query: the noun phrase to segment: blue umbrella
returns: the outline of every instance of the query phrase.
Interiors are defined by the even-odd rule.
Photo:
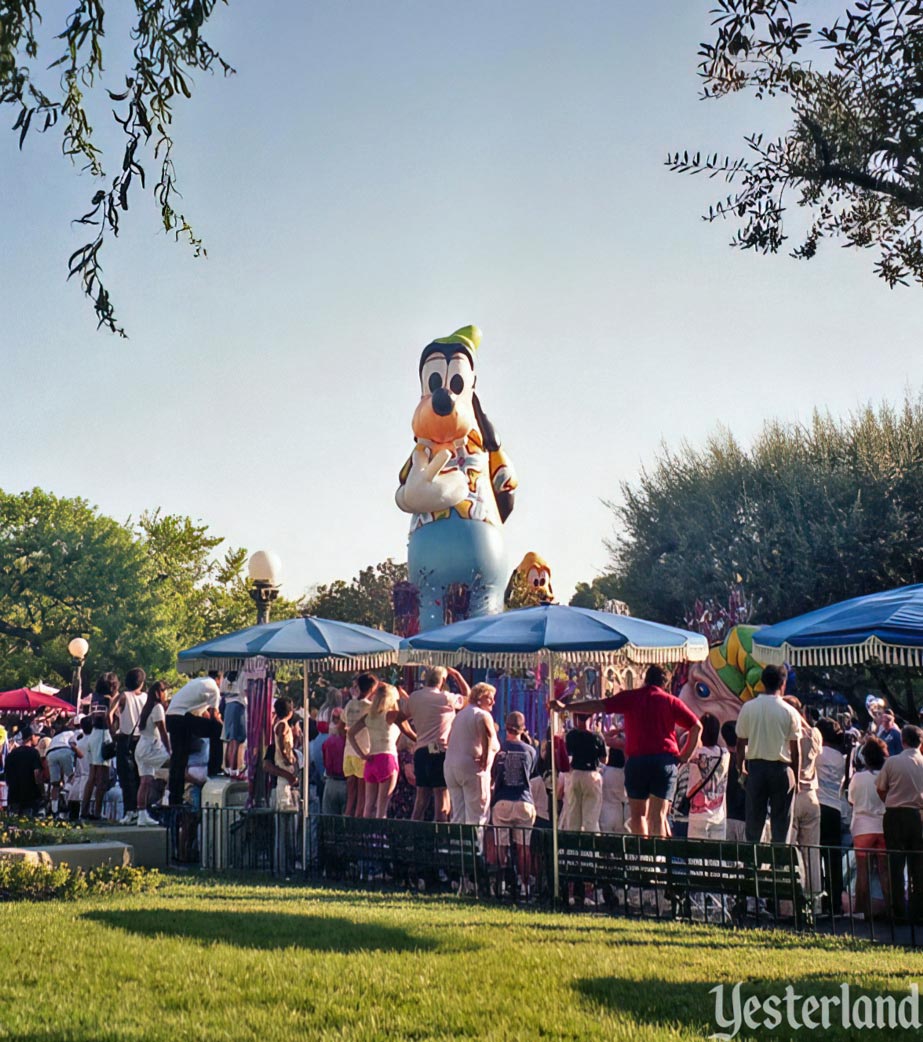
[[[601,664],[631,661],[642,663],[668,663],[682,660],[701,661],[707,658],[709,649],[706,638],[699,634],[627,616],[562,605],[543,605],[461,621],[405,639],[401,646],[401,659],[407,661],[453,664],[460,662],[475,666],[497,666],[503,668],[526,668],[535,664],[536,655],[546,659],[553,654],[555,661],[581,663],[589,659]]]
[[[245,660],[260,657],[271,660],[301,661],[303,665],[305,708],[307,712],[307,675],[309,670],[363,670],[381,668],[397,661],[400,638],[392,634],[356,624],[307,616],[261,624],[205,642],[179,653],[179,669],[188,671],[215,666],[240,668]],[[310,849],[309,806],[308,792],[309,754],[305,747],[303,758],[302,813],[302,866],[307,873]]]
[[[213,663],[229,667],[231,662],[239,662],[259,655],[271,660],[295,660],[317,669],[377,669],[397,661],[400,638],[386,632],[356,624],[307,616],[264,623],[212,639],[179,653],[179,668],[186,670],[204,668]]]
[[[875,658],[888,665],[923,666],[923,583],[846,600],[761,629],[753,637],[753,654],[758,660],[779,664],[787,662],[797,665],[819,666],[858,665]]]
[[[475,666],[495,666],[503,668],[529,668],[538,660],[548,662],[548,696],[553,697],[554,669],[556,662],[584,663],[589,659],[598,664],[622,663],[627,658],[635,662],[664,663],[685,660],[701,661],[707,658],[709,650],[706,638],[702,635],[631,617],[581,608],[552,604],[520,609],[493,616],[483,616],[455,623],[408,638],[401,643],[401,658],[406,661],[451,665],[460,662]],[[551,800],[554,895],[559,894],[558,829],[557,799]],[[552,790],[556,792],[556,764],[553,741],[551,747]]]

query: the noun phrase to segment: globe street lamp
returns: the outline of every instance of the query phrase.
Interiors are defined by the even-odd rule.
[[[75,637],[69,643],[67,649],[73,660],[73,666],[71,692],[75,707],[79,711],[81,692],[81,669],[89,648],[88,641],[81,637]]]
[[[279,595],[280,585],[281,565],[279,559],[273,552],[257,551],[250,558],[248,564],[248,574],[252,584],[249,593],[257,608],[257,625],[269,622],[271,606]]]

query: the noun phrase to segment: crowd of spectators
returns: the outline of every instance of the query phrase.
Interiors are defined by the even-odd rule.
[[[889,913],[923,923],[923,730],[911,724],[899,726],[892,710],[880,703],[872,708],[872,722],[861,732],[852,715],[822,716],[785,693],[786,670],[769,665],[762,673],[764,692],[742,706],[738,719],[722,724],[708,712],[699,718],[668,690],[668,675],[652,665],[642,687],[599,699],[549,703],[568,720],[563,734],[529,735],[522,713],[509,713],[499,726],[493,717],[496,689],[486,682],[470,685],[457,670],[431,666],[410,694],[368,673],[357,675],[346,690],[327,684],[319,710],[305,718],[285,697],[274,701],[271,743],[261,766],[273,782],[271,805],[278,810],[298,809],[304,754],[309,758],[310,792],[318,814],[494,825],[487,835],[486,856],[527,889],[537,873],[526,830],[548,828],[556,807],[561,830],[792,844],[800,850],[805,888],[827,912]],[[209,776],[243,777],[247,703],[232,674],[193,678],[173,694],[138,667],[121,680],[111,671],[99,675],[91,694],[73,715],[44,714],[0,726],[0,760],[7,811],[19,815],[43,814],[148,826],[160,822],[159,809],[198,803],[200,789]],[[850,846],[855,851],[851,861],[839,853]]]

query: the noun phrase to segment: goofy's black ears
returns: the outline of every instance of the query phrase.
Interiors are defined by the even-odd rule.
[[[499,437],[493,425],[484,412],[477,394],[475,392],[472,397],[475,415],[479,429],[482,435],[485,449],[489,452],[497,451],[500,447],[500,442]]]

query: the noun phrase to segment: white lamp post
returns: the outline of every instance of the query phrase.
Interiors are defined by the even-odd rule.
[[[73,667],[71,691],[75,707],[79,711],[81,692],[81,669],[89,648],[89,644],[87,640],[81,637],[74,637],[69,643],[67,649],[73,660]]]
[[[276,554],[266,551],[257,551],[248,560],[248,575],[253,584],[249,592],[257,608],[257,625],[269,622],[271,605],[278,596],[281,573],[281,564]]]

